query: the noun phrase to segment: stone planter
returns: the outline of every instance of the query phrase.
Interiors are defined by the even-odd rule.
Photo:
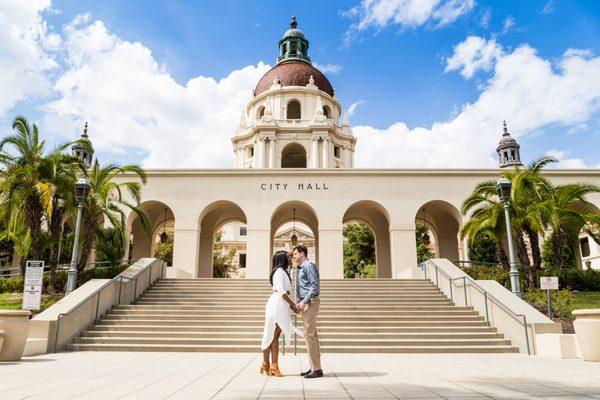
[[[576,336],[579,343],[584,360],[589,361],[600,361],[600,309],[583,309],[581,310],[574,310],[572,313],[576,318],[574,325]]]
[[[4,330],[4,341],[1,349],[0,350],[0,361],[16,361],[20,360],[26,343],[29,330],[29,318],[31,314],[31,311],[9,310],[0,310],[0,330]]]

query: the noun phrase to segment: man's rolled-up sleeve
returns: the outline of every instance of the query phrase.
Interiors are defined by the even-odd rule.
[[[318,272],[316,266],[312,263],[307,269],[306,273],[309,283],[309,290],[303,300],[306,303],[311,302],[309,301],[319,293],[320,281]]]

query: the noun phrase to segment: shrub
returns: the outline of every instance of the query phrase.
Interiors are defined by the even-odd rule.
[[[559,278],[559,288],[582,291],[600,291],[600,270],[580,270],[576,268],[567,268],[562,270],[559,275],[558,270],[544,269],[538,272],[539,276],[558,276]]]
[[[114,266],[103,268],[94,268],[86,270],[78,276],[78,286],[80,286],[92,279],[111,279],[115,277],[130,266],[124,265],[122,266]]]
[[[5,278],[0,278],[0,293],[6,293],[23,292],[23,288],[24,282],[22,277],[18,276],[19,277]]]
[[[377,273],[376,264],[369,264],[364,266],[362,273],[362,278],[367,279],[373,279],[377,278]]]
[[[173,242],[167,242],[165,243],[160,243],[156,245],[155,257],[164,261],[167,266],[171,266],[173,263]]]
[[[551,308],[554,314],[559,314],[573,302],[573,295],[571,291],[567,290],[553,290],[551,293]],[[543,309],[547,308],[547,292],[544,290],[532,290],[524,293],[524,299],[533,304],[538,308]]]
[[[472,278],[476,280],[494,280],[498,282],[505,287],[510,288],[510,279],[508,271],[501,266],[479,265],[475,265],[468,267],[460,268]]]

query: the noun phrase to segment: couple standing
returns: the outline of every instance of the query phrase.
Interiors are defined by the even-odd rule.
[[[299,269],[296,285],[297,304],[289,296],[291,292],[291,279],[288,271],[289,263],[288,253],[284,251],[277,251],[274,256],[270,280],[273,292],[269,298],[265,310],[265,323],[262,341],[263,362],[259,372],[279,377],[283,376],[278,366],[279,335],[283,332],[287,338],[291,338],[293,332],[305,338],[310,362],[310,369],[300,374],[306,378],[317,378],[323,376],[320,361],[320,350],[316,324],[320,305],[320,283],[319,272],[315,264],[308,260],[308,249],[302,245],[297,245],[293,251],[293,258]],[[302,313],[303,331],[293,325],[290,315],[290,309],[296,313]],[[271,363],[268,361],[271,354]]]

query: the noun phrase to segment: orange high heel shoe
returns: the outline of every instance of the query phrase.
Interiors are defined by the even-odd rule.
[[[279,363],[273,363],[270,368],[270,371],[271,375],[278,377],[282,377],[284,376],[279,369],[278,364]]]
[[[263,374],[263,373],[268,376],[270,376],[270,366],[269,362],[265,362],[263,361],[261,366],[259,374]]]

